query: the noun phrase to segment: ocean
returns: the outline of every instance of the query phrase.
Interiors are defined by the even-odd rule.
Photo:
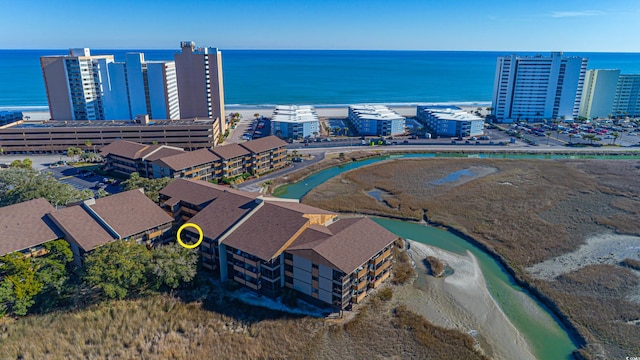
[[[323,106],[365,103],[406,104],[444,102],[484,104],[490,102],[497,56],[510,55],[510,52],[448,51],[339,51],[317,50],[222,50],[225,93],[225,102],[229,108],[251,105],[270,106],[274,104],[311,104]],[[39,56],[67,54],[68,50],[0,50],[0,109],[46,109],[47,99],[39,61]],[[588,68],[610,68],[621,69],[622,73],[640,73],[640,53],[564,53],[590,58]],[[114,54],[116,61],[122,61],[126,52],[135,51],[144,52],[146,60],[169,60],[177,50],[92,50],[92,54]]]

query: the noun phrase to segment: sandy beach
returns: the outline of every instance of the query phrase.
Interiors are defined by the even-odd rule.
[[[237,112],[241,114],[242,119],[253,119],[255,114],[259,114],[260,116],[271,117],[274,107],[272,106],[251,106],[247,106],[229,107],[225,109],[226,114]],[[319,117],[326,118],[346,118],[348,114],[348,105],[342,106],[327,106],[315,107]],[[416,106],[412,105],[401,105],[397,106],[391,105],[386,105],[391,109],[397,112],[399,115],[407,117],[416,117]],[[26,110],[22,112],[26,118],[27,115],[31,121],[44,121],[49,120],[50,116],[48,111],[36,110],[38,111]],[[478,107],[485,109],[488,105],[484,103],[479,103],[474,105],[464,104],[456,105],[465,110],[471,112],[475,111]],[[482,113],[487,113],[484,109]],[[453,104],[451,106],[457,106]]]
[[[395,295],[397,300],[406,304],[412,310],[424,316],[431,322],[437,325],[462,331],[474,336],[485,354],[494,359],[535,359],[527,342],[500,309],[488,291],[482,272],[474,256],[470,252],[463,256],[410,240],[411,247],[410,255],[415,260],[418,277],[413,286],[399,288]],[[436,278],[427,274],[427,270],[422,261],[428,255],[437,257],[453,269],[454,273],[444,278]]]

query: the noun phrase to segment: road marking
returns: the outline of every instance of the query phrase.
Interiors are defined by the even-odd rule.
[[[65,176],[60,178],[57,180],[61,180],[68,179],[73,177],[75,176]]]

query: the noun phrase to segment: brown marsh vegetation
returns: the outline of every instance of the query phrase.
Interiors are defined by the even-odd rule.
[[[451,356],[467,359],[484,359],[475,348],[474,339],[467,334],[434,326],[422,317],[390,301],[393,293],[390,288],[384,288],[378,295],[371,296],[368,302],[361,306],[357,315],[347,322],[327,320],[309,317],[289,316],[277,312],[213,298],[200,301],[186,302],[166,294],[146,297],[141,299],[104,302],[79,311],[66,312],[62,311],[43,315],[35,315],[17,319],[5,318],[0,321],[0,359],[134,359],[205,359],[213,357],[217,359],[332,359],[390,357],[429,359],[440,359]]]
[[[420,160],[405,159],[379,163],[349,172],[328,181],[306,195],[302,202],[330,210],[424,220],[451,227],[475,239],[503,258],[521,280],[530,284],[551,300],[588,343],[581,353],[588,356],[622,357],[640,353],[640,326],[633,321],[640,319],[640,304],[625,300],[631,288],[637,285],[636,275],[619,267],[587,267],[552,281],[537,280],[528,276],[524,269],[528,266],[575,250],[590,236],[612,231],[622,234],[640,235],[640,161],[464,159],[451,158]],[[387,206],[365,193],[373,189],[381,189]],[[462,175],[449,177],[460,170]],[[484,168],[488,171],[469,171]]]

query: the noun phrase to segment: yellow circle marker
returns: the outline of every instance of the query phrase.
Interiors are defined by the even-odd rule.
[[[178,229],[177,236],[177,240],[179,244],[185,248],[190,249],[196,248],[196,247],[200,245],[203,240],[203,232],[201,228],[197,225],[193,223],[185,223]],[[197,242],[193,244],[186,244],[182,241],[180,236],[182,231],[182,230],[187,227],[191,227],[195,228],[198,232],[199,236],[199,238]]]

